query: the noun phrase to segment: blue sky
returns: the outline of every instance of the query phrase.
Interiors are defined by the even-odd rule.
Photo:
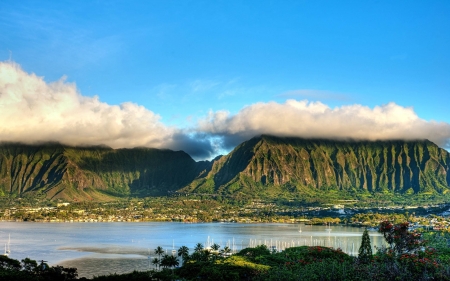
[[[147,122],[157,124],[159,139],[142,131],[143,141],[130,144],[190,150],[199,159],[226,152],[252,134],[265,133],[287,134],[298,129],[290,127],[277,132],[277,123],[306,123],[308,131],[331,124],[331,136],[365,138],[351,133],[374,123],[391,128],[398,128],[398,132],[367,138],[410,138],[408,131],[416,138],[429,138],[447,149],[450,136],[450,16],[450,1],[63,1],[3,1],[0,8],[0,61],[14,68],[5,71],[19,72],[27,79],[36,74],[47,86],[59,81],[66,87],[74,87],[77,96],[96,99],[106,110],[131,103],[136,107],[118,110],[125,117],[144,109]],[[102,142],[114,146],[127,146],[127,133],[114,136],[115,129],[107,132],[108,136],[93,138],[92,142]],[[9,128],[0,135],[5,140],[26,140],[34,137],[21,135]],[[39,104],[48,102],[39,91],[23,100]],[[30,109],[29,116],[44,116],[53,109],[43,106],[40,111]],[[300,130],[292,135],[323,137],[329,136],[321,130],[311,136]],[[288,108],[304,111],[290,114],[289,122],[284,115]],[[350,112],[356,118],[362,114],[367,122],[355,123]],[[345,124],[349,124],[348,135],[338,135]],[[53,96],[71,95],[53,89]],[[53,135],[58,135],[63,125],[54,127]],[[316,110],[332,114],[324,119]],[[121,138],[120,145],[107,140]],[[9,100],[2,103],[21,108]],[[379,122],[377,115],[389,121]],[[91,139],[88,130],[82,136]],[[330,120],[340,120],[339,124],[330,123]],[[308,100],[304,108],[299,103]],[[202,152],[200,146],[210,147]],[[45,135],[35,140],[45,140]],[[137,132],[132,138],[140,138]],[[268,113],[264,116],[258,110]]]

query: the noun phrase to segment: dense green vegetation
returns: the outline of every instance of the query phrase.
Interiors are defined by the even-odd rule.
[[[39,262],[26,258],[20,261],[15,260],[3,255],[0,255],[0,280],[17,281],[65,281],[77,279],[77,268],[65,268],[61,266],[48,266],[44,260]]]

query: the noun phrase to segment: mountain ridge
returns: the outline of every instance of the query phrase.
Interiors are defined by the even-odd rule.
[[[235,190],[242,189],[246,190],[263,189],[268,186],[275,186],[296,189],[320,189],[343,190],[356,189],[361,191],[378,192],[393,192],[408,193],[431,192],[443,193],[448,192],[450,181],[450,154],[428,140],[414,141],[359,141],[349,140],[341,141],[321,139],[306,139],[263,135],[252,139],[236,147],[231,153],[215,163],[210,173],[201,184],[198,180],[195,186],[191,185],[187,190],[194,191],[198,188],[203,191],[226,193],[228,189]],[[233,169],[233,163],[240,163],[237,169]]]
[[[10,143],[0,146],[0,191],[4,194],[21,194],[33,192],[43,192],[50,198],[75,199],[73,198],[100,200],[113,196],[146,195],[166,195],[168,191],[188,183],[193,179],[209,169],[209,162],[195,162],[189,155],[182,151],[163,150],[150,148],[114,149],[105,146],[87,147],[73,147],[56,144],[47,144],[29,145]]]
[[[252,197],[275,198],[286,196],[299,199],[303,196],[314,195],[315,191],[328,192],[357,192],[415,194],[426,193],[446,194],[450,188],[450,153],[427,140],[406,141],[402,140],[372,141],[310,139],[261,135],[242,143],[227,155],[218,157],[211,161],[194,161],[186,152],[149,148],[113,149],[105,146],[73,147],[52,143],[29,145],[14,143],[0,143],[0,195],[44,194],[47,198],[71,200],[110,200],[117,197],[138,196],[162,196],[169,192],[211,194],[231,196],[242,194]]]

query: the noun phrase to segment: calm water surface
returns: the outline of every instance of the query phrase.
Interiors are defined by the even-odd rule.
[[[359,228],[340,226],[332,226],[329,232],[325,226],[310,226],[294,224],[247,224],[225,223],[198,223],[194,224],[178,223],[157,223],[153,222],[137,223],[43,223],[21,222],[0,222],[0,250],[3,254],[4,244],[8,242],[8,236],[10,235],[11,258],[20,260],[27,257],[37,260],[43,259],[52,265],[59,265],[78,268],[79,276],[91,277],[95,275],[130,272],[134,270],[145,270],[150,267],[149,256],[153,257],[153,250],[158,246],[162,246],[170,254],[173,249],[177,249],[181,246],[187,246],[192,250],[197,243],[207,244],[217,243],[223,247],[228,246],[238,251],[243,248],[264,243],[269,246],[275,246],[280,249],[294,245],[318,245],[338,247],[355,255],[360,245],[363,229]],[[383,238],[376,232],[370,233],[373,246],[380,246]]]

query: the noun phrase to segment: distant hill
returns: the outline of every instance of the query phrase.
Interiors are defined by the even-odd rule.
[[[450,153],[427,140],[415,141],[344,141],[294,138],[286,138],[270,136],[259,136],[245,142],[238,146],[228,155],[215,162],[210,172],[206,177],[196,180],[182,191],[187,192],[231,194],[239,192],[273,198],[288,193],[293,194],[297,193],[308,194],[317,190],[326,191],[355,191],[413,193],[429,192],[444,194],[450,190]]]
[[[28,145],[13,143],[0,144],[0,195],[13,194],[19,195],[30,194],[42,194],[51,199],[62,198],[68,200],[107,200],[118,197],[135,196],[157,196],[166,195],[170,192],[209,194],[229,196],[244,194],[249,197],[279,198],[286,195],[294,195],[298,198],[308,194],[314,196],[316,191],[327,192],[357,192],[413,194],[421,193],[446,194],[450,188],[450,153],[429,141],[343,141],[260,136],[251,139],[239,145],[229,154],[211,161],[195,162],[186,152],[145,148],[123,149],[113,149],[106,147],[69,147],[58,144]]]

